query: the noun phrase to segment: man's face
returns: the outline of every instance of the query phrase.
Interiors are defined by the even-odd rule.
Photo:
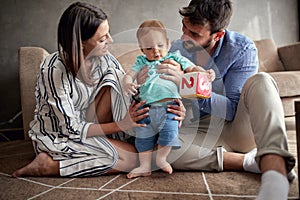
[[[211,34],[210,27],[208,23],[202,26],[197,24],[195,25],[191,24],[188,17],[184,17],[182,21],[182,28],[183,34],[181,38],[184,42],[184,46],[187,50],[191,51],[202,50],[204,49],[209,50],[213,48],[215,44],[215,40],[216,34]]]

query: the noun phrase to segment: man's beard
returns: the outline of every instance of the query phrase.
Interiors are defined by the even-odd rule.
[[[188,41],[183,41],[183,47],[189,52],[201,51],[206,49],[211,46],[211,45],[213,41],[214,40],[211,40],[204,45],[200,46],[201,45],[198,45],[192,41],[190,40],[186,40]]]

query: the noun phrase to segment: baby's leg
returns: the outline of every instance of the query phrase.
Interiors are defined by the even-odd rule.
[[[171,146],[164,146],[158,145],[158,149],[156,157],[156,163],[158,167],[159,167],[165,172],[169,174],[172,174],[173,170],[171,166],[167,161],[167,157],[169,154],[172,148]]]
[[[139,155],[140,166],[134,169],[128,174],[127,173],[127,178],[132,178],[144,176],[150,176],[151,174],[151,166],[152,154],[152,150],[148,150],[150,151],[140,152]]]

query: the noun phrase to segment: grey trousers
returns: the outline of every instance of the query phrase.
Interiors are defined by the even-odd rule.
[[[295,166],[295,159],[288,149],[283,109],[276,84],[272,77],[266,73],[258,73],[247,80],[242,90],[235,117],[233,121],[229,122],[213,116],[202,118],[198,121],[187,125],[181,128],[179,135],[182,144],[182,148],[171,152],[169,156],[169,161],[175,169],[186,170],[223,171],[223,156],[221,151],[217,151],[216,147],[223,146],[228,151],[240,152],[245,153],[256,147],[258,149],[256,157],[257,164],[262,156],[268,154],[275,154],[280,155],[285,158],[288,172]]]

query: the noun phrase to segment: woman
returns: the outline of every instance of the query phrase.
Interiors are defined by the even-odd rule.
[[[109,26],[106,14],[101,9],[89,4],[77,2],[71,5],[64,11],[58,26],[58,51],[48,56],[42,63],[36,86],[36,106],[34,120],[30,123],[30,134],[37,156],[31,163],[13,173],[13,177],[24,176],[56,176],[81,177],[115,173],[132,170],[136,165],[137,158],[134,146],[126,142],[131,137],[125,133],[136,127],[142,127],[146,125],[135,123],[148,115],[148,107],[138,111],[138,108],[146,102],[129,104],[129,99],[124,98],[120,80],[125,74],[118,61],[108,52],[108,45],[113,42],[109,32]],[[179,106],[171,106],[172,112],[180,116],[185,115],[181,111]],[[182,117],[177,118],[180,122]]]

